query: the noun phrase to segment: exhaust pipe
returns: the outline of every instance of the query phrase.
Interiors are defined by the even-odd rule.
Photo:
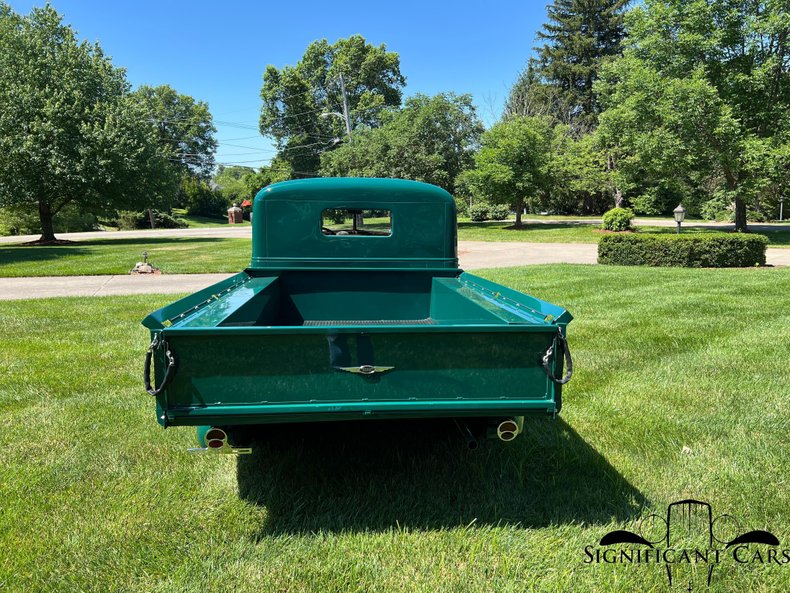
[[[204,435],[205,446],[210,449],[221,449],[226,446],[228,438],[227,434],[223,429],[216,427],[211,427]]]
[[[513,419],[508,419],[501,422],[497,425],[497,436],[501,441],[506,442],[513,441],[520,432],[518,423]]]
[[[234,447],[229,444],[227,432],[222,428],[211,426],[198,426],[197,433],[198,448],[187,449],[189,452],[198,453],[244,454],[251,454],[252,448],[246,448]]]
[[[470,430],[466,422],[462,420],[455,419],[454,422],[459,431],[464,439],[469,450],[476,450],[479,445],[478,441],[474,434]]]

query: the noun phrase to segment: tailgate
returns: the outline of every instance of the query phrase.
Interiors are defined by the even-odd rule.
[[[292,419],[311,420],[304,415],[316,415],[316,421],[333,414],[422,416],[453,413],[556,412],[556,385],[549,380],[540,363],[557,335],[556,325],[503,328],[499,330],[433,326],[340,331],[306,327],[284,332],[254,328],[213,328],[209,330],[164,330],[163,335],[177,360],[176,372],[166,389],[157,399],[163,424],[196,424],[217,422],[216,417],[225,417],[225,423],[267,423]]]

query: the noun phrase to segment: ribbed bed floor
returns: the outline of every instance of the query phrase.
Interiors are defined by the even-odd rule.
[[[378,325],[431,325],[435,324],[434,319],[426,318],[428,319],[390,320],[304,320],[303,326],[355,326],[361,325],[365,326]]]

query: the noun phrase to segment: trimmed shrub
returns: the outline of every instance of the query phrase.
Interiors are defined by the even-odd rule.
[[[469,209],[469,215],[471,220],[477,222],[481,222],[489,219],[489,211],[490,205],[483,203],[477,203],[472,205]]]
[[[511,209],[506,205],[497,204],[490,206],[489,211],[489,218],[496,221],[504,220],[508,218],[511,213]]]
[[[632,228],[631,224],[634,217],[634,213],[631,209],[625,208],[612,208],[603,215],[603,223],[601,228],[605,230],[617,232],[628,231]]]
[[[685,267],[749,267],[765,264],[765,253],[768,241],[764,235],[727,233],[713,233],[704,235],[678,234],[639,233],[626,235],[608,235],[601,237],[598,246],[598,264]]]
[[[142,212],[126,211],[120,211],[116,220],[117,227],[122,230],[147,229],[151,228],[147,210]],[[187,224],[183,219],[177,218],[171,215],[157,210],[153,210],[155,228],[187,228]]]

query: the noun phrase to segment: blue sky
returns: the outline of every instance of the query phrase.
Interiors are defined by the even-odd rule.
[[[218,129],[217,163],[240,163],[256,167],[266,163],[275,153],[270,142],[257,133],[262,75],[267,63],[280,67],[297,62],[310,42],[324,37],[331,42],[358,32],[375,45],[386,43],[387,49],[400,53],[402,73],[407,77],[406,96],[418,93],[433,94],[444,91],[473,94],[481,117],[488,126],[498,119],[508,90],[531,53],[535,34],[545,18],[545,2],[471,2],[442,0],[434,2],[240,2],[145,0],[122,2],[83,0],[53,0],[52,4],[85,40],[98,41],[117,66],[126,67],[131,84],[169,84],[180,92],[208,102]],[[14,10],[23,14],[43,1],[10,1]]]

